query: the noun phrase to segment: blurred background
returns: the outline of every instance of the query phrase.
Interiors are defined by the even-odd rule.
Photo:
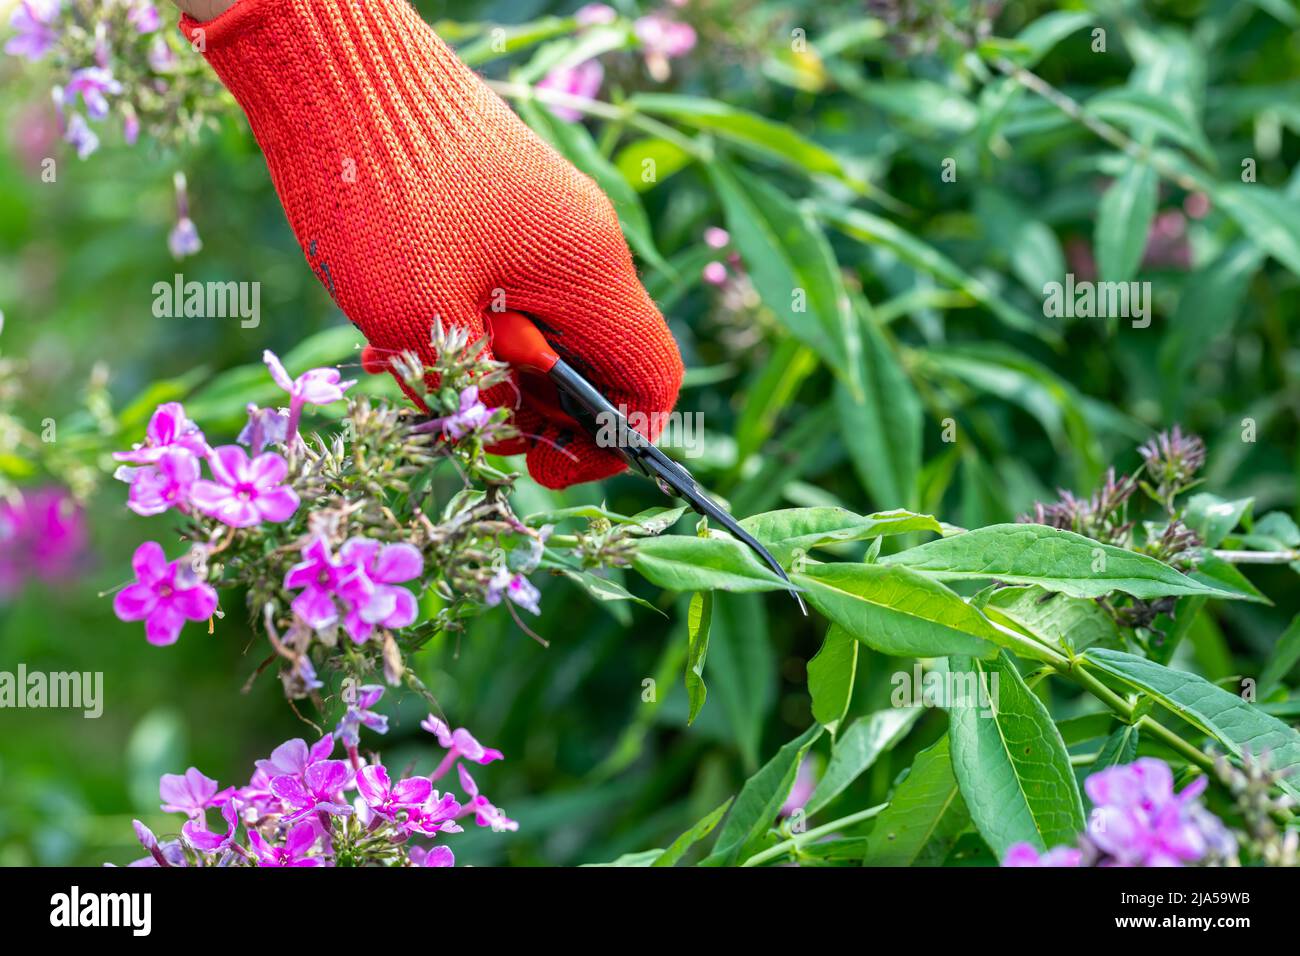
[[[1108,466],[1133,470],[1136,444],[1177,421],[1209,444],[1207,488],[1227,498],[1254,497],[1254,513],[1296,510],[1297,348],[1293,322],[1300,262],[1300,31],[1291,0],[1037,4],[821,3],[694,0],[614,4],[620,36],[590,39],[606,15],[573,18],[573,2],[417,3],[423,15],[485,75],[633,105],[621,114],[529,117],[559,141],[577,124],[644,216],[659,265],[637,247],[645,280],[670,322],[690,370],[679,408],[705,415],[705,453],[687,464],[740,515],[791,505],[840,504],[860,513],[908,506],[968,527],[1011,519],[1064,488],[1087,495]],[[91,124],[100,144],[91,152],[50,98],[75,64],[0,56],[0,467],[5,489],[69,488],[81,510],[60,510],[38,555],[0,536],[0,670],[103,671],[105,712],[93,721],[71,711],[0,711],[0,864],[121,864],[138,857],[131,818],[172,834],[177,821],[158,812],[157,776],[194,765],[225,785],[245,782],[255,761],[290,736],[316,737],[269,676],[246,685],[266,653],[236,608],[210,637],[192,625],[174,647],[154,648],[99,595],[127,580],[131,551],[147,536],[168,541],[167,519],[131,515],[106,453],[136,439],[156,402],[178,396],[211,435],[237,426],[239,370],[269,348],[286,355],[311,336],[330,361],[354,362],[352,332],[303,261],[245,120],[176,37],[163,72],[185,96],[156,102],[133,146],[128,114]],[[476,776],[495,802],[522,825],[517,834],[468,833],[455,844],[459,863],[528,865],[599,862],[665,843],[724,799],[778,747],[811,722],[803,672],[825,625],[798,616],[785,596],[733,596],[717,605],[708,664],[709,702],[686,728],[684,608],[638,580],[628,585],[665,612],[595,602],[559,578],[544,583],[539,647],[498,607],[459,641],[433,644],[410,661],[452,720],[507,756]],[[896,361],[868,372],[867,404],[846,411],[823,359],[784,334],[757,265],[736,259],[715,229],[737,229],[736,211],[725,209],[705,146],[814,216],[856,307]],[[1212,680],[1248,673],[1299,608],[1292,570],[1284,566],[1250,573],[1277,606],[1222,606],[1199,622],[1181,654]],[[1043,316],[1043,283],[1098,273],[1152,282],[1152,324]],[[261,282],[261,320],[154,318],[152,285],[180,273],[195,280]],[[649,483],[622,478],[557,494],[520,481],[517,512],[604,501],[626,515],[663,502]],[[931,713],[841,799],[856,807],[880,800],[912,755],[942,732],[943,716]],[[384,752],[390,767],[430,756],[420,700],[400,694]],[[891,664],[863,647],[853,713],[888,704]],[[1160,176],[1135,180],[1122,146],[1098,134],[1093,120],[1162,156]],[[179,171],[201,248],[177,233]],[[143,84],[135,59],[115,72],[125,84]],[[38,435],[53,421],[56,440],[33,446],[18,428]],[[507,26],[504,54],[492,46],[494,25]],[[160,4],[163,33],[173,32],[174,10]],[[1083,111],[1073,117],[1034,83]],[[721,121],[710,101],[744,112]],[[4,23],[19,6],[0,0]]]

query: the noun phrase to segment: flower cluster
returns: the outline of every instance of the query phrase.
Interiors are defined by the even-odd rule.
[[[631,23],[631,35],[641,52],[646,70],[656,82],[665,82],[671,75],[670,61],[684,57],[696,47],[698,38],[694,28],[667,11],[657,11],[641,17]],[[538,89],[561,93],[576,99],[591,100],[597,96],[605,78],[605,68],[599,59],[594,58],[570,65],[562,65],[548,72],[537,84]],[[574,17],[580,31],[617,24],[620,15],[611,7],[601,3],[590,3],[577,10]],[[547,107],[558,118],[567,122],[578,122],[582,117],[582,111],[563,104],[555,104]]]
[[[463,830],[461,822],[472,818],[475,824],[499,832],[518,830],[518,825],[481,793],[465,763],[484,765],[504,757],[499,751],[482,746],[465,728],[452,729],[432,713],[421,724],[447,752],[429,775],[397,776],[376,759],[365,759],[358,750],[356,708],[372,706],[384,692],[379,686],[350,689],[354,697],[338,729],[312,744],[299,737],[285,742],[259,761],[246,785],[225,788],[193,767],[182,774],[165,774],[160,781],[161,810],[186,817],[176,838],[161,840],[139,820],[134,822],[136,834],[148,854],[131,866],[232,866],[301,867],[336,866],[453,866],[455,854],[442,840]],[[463,798],[435,787],[455,767]],[[365,725],[381,734],[388,729],[383,721],[367,720]],[[220,816],[220,823],[213,829],[212,816]],[[341,743],[343,758],[333,756]]]
[[[1084,787],[1094,806],[1086,834],[1081,835],[1078,847],[1057,847],[1042,855],[1030,845],[1022,842],[1009,848],[1002,865],[1064,867],[1089,866],[1152,867],[1219,864],[1236,861],[1238,843],[1220,819],[1202,805],[1199,798],[1208,784],[1207,777],[1199,777],[1181,791],[1175,792],[1172,771],[1165,762],[1152,758],[1142,758],[1131,764],[1112,767],[1090,776]]]
[[[15,488],[9,496],[0,497],[0,600],[15,594],[31,579],[52,585],[63,582],[75,574],[84,563],[87,541],[87,532],[84,511],[63,488],[45,487],[21,491]]]
[[[1206,448],[1200,436],[1183,434],[1179,426],[1175,425],[1170,431],[1161,433],[1139,448],[1146,474],[1143,487],[1152,498],[1161,503],[1171,515],[1174,511],[1174,499],[1199,483],[1197,476],[1206,459]]]

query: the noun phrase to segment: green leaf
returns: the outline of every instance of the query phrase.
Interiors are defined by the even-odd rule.
[[[1212,494],[1200,493],[1189,497],[1183,516],[1183,522],[1195,532],[1206,548],[1217,548],[1231,531],[1235,529],[1253,505],[1254,499],[1248,498],[1229,501]]]
[[[1014,843],[1025,841],[1042,850],[1073,844],[1085,827],[1083,804],[1065,745],[1044,704],[1029,690],[1007,654],[991,662],[956,657],[950,661],[949,678],[971,678],[960,699],[951,701],[949,732],[954,772],[975,826],[1000,860]]]
[[[732,239],[765,306],[770,309],[788,332],[815,352],[856,391],[861,391],[858,359],[862,349],[860,334],[836,259],[826,239],[812,217],[776,188],[740,169],[718,161],[710,166],[710,175],[724,209]]]
[[[633,564],[634,569],[653,584],[679,592],[718,590],[742,592],[788,589],[788,584],[758,560],[749,548],[732,538],[719,535],[706,538],[684,535],[661,535],[637,541]]]
[[[1096,644],[1109,645],[1120,643],[1121,634],[1113,618],[1096,601],[1072,597],[1036,586],[1014,586],[996,589],[989,594],[983,606],[984,613],[995,620],[1002,618],[1049,645],[1078,652]]]
[[[1105,741],[1089,772],[1094,773],[1116,766],[1132,763],[1136,759],[1140,734],[1136,725],[1125,724],[1115,730]]]
[[[986,308],[1008,327],[1044,338],[1053,338],[1054,334],[1041,316],[1035,318],[1008,303],[981,281],[972,276],[931,246],[887,220],[861,209],[817,203],[815,207],[819,216],[852,238],[867,245],[884,247],[915,269],[933,276]]]
[[[494,28],[491,32],[457,48],[457,56],[469,66],[476,68],[496,59],[521,51],[544,41],[573,32],[577,25],[573,17],[547,17],[513,26]],[[439,27],[439,35],[445,38],[447,34]]]
[[[1276,642],[1259,678],[1259,689],[1261,694],[1266,694],[1275,686],[1281,682],[1300,660],[1300,614],[1298,614]]]
[[[671,867],[676,865],[696,843],[705,838],[711,833],[734,801],[729,798],[720,805],[678,837],[651,865],[657,867]]]
[[[746,770],[751,771],[758,766],[763,727],[776,693],[776,677],[778,666],[768,632],[768,622],[764,603],[754,595],[714,596],[709,639],[710,699],[723,714]]]
[[[860,99],[877,107],[903,123],[922,127],[932,135],[959,135],[970,130],[976,124],[977,112],[973,104],[960,93],[935,82],[924,80],[863,80],[860,74],[847,70],[836,75],[851,93]]]
[[[904,567],[944,580],[973,579],[994,579],[1009,583],[1038,584],[1047,589],[1082,598],[1096,598],[1117,590],[1144,599],[1173,595],[1196,594],[1229,599],[1237,595],[1201,583],[1148,556],[1103,544],[1075,533],[1042,525],[1017,523],[994,525],[937,540],[879,559],[882,565]]]
[[[855,720],[837,740],[828,766],[805,808],[806,815],[812,816],[831,802],[872,766],[881,754],[893,748],[908,732],[922,713],[922,707],[884,709]]]
[[[814,725],[798,737],[781,747],[777,754],[745,783],[723,825],[712,853],[703,865],[729,866],[734,864],[745,845],[765,831],[771,824],[793,785],[798,766],[810,747],[822,735],[821,725]]]
[[[1246,237],[1293,272],[1300,276],[1300,200],[1260,184],[1229,183],[1216,188],[1213,193],[1215,204],[1235,221]]]
[[[1139,267],[1157,205],[1159,177],[1149,164],[1127,159],[1125,169],[1104,193],[1098,209],[1095,239],[1099,271],[1102,279],[1109,282],[1126,282],[1132,280]]]
[[[914,507],[918,499],[918,478],[921,467],[924,418],[920,398],[889,344],[868,315],[863,315],[861,350],[861,370],[855,379],[866,384],[860,398],[844,383],[836,383],[835,400],[839,418],[841,436],[862,484],[877,504],[886,507]]]
[[[1128,87],[1121,87],[1102,92],[1089,99],[1084,105],[1084,112],[1100,120],[1127,127],[1135,138],[1141,139],[1148,133],[1164,137],[1192,151],[1205,163],[1214,165],[1214,151],[1196,121],[1165,99],[1152,93]]]
[[[1091,12],[1054,10],[1028,24],[1015,37],[1016,43],[1025,49],[1026,53],[1008,56],[1019,65],[1031,69],[1058,44],[1077,31],[1095,24],[1095,19]]]
[[[619,151],[614,158],[614,165],[627,183],[638,193],[646,193],[690,164],[693,159],[692,155],[680,146],[666,139],[652,137],[635,140]]]
[[[847,712],[851,699],[855,679],[859,644],[852,636],[837,625],[832,624],[818,652],[807,664],[807,683],[812,702],[813,717],[831,733],[835,734],[840,722]]]
[[[685,680],[689,704],[688,725],[693,723],[704,705],[707,694],[707,690],[703,680],[703,670],[708,650],[713,604],[713,592],[698,592],[692,596],[688,611],[688,650]]]
[[[976,610],[943,585],[905,569],[862,564],[811,565],[791,578],[805,590],[805,598],[822,614],[867,645],[893,656],[938,657],[956,654],[991,656],[997,651],[993,643],[1001,637],[993,626]]]
[[[712,133],[758,156],[809,174],[822,173],[834,176],[862,192],[866,187],[847,173],[840,160],[825,148],[799,134],[791,127],[708,98],[671,94],[643,93],[629,97],[628,106],[641,112],[670,118],[701,131]]]
[[[863,540],[880,536],[919,532],[943,533],[943,525],[934,517],[901,510],[861,516],[840,507],[817,507],[786,509],[758,514],[740,521],[741,526],[766,546],[781,563],[787,562],[796,551],[806,552],[824,545]]]
[[[740,475],[750,456],[757,452],[773,433],[780,415],[794,398],[803,382],[817,367],[817,357],[810,349],[793,339],[782,339],[747,390],[739,419],[735,427],[736,451],[736,462],[732,470],[733,475]]]
[[[662,615],[663,611],[629,591],[620,582],[589,572],[564,567],[561,572],[592,597],[603,602],[629,601]]]
[[[870,836],[864,865],[886,867],[940,865],[957,837],[968,827],[970,817],[955,778],[950,753],[949,737],[945,734],[933,745],[917,754],[908,773],[896,787],[888,806],[880,813]]]
[[[655,865],[655,861],[663,857],[666,851],[662,849],[650,849],[652,850],[638,851],[624,854],[612,861],[606,863],[582,864],[586,867],[649,867]]]
[[[1300,767],[1300,736],[1294,729],[1233,694],[1196,675],[1172,669],[1125,652],[1093,648],[1084,655],[1084,659],[1111,676],[1153,697],[1168,709],[1214,738],[1234,755],[1240,757],[1247,752],[1257,756],[1268,750],[1272,769],[1292,773],[1281,781],[1281,787],[1293,796],[1300,797],[1300,779],[1296,778],[1295,769]]]

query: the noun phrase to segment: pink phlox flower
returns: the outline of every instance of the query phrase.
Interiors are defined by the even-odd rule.
[[[540,614],[540,592],[524,575],[510,572],[506,567],[498,568],[488,583],[484,596],[484,602],[489,608],[498,605],[504,597],[514,604],[536,615]]]
[[[324,539],[319,537],[312,540],[301,552],[303,560],[292,567],[286,575],[284,584],[287,589],[300,590],[290,607],[304,623],[315,630],[332,627],[339,621],[339,609],[336,598],[348,609],[368,604],[376,587],[357,563],[332,555]]]
[[[228,827],[225,835],[207,830],[206,823],[202,816],[187,821],[182,828],[182,837],[189,846],[201,852],[212,853],[230,849],[234,843],[234,838],[239,825],[238,810],[235,799],[228,799],[220,808]]]
[[[297,510],[299,503],[298,493],[284,483],[289,468],[284,458],[273,452],[264,452],[251,460],[239,445],[226,445],[215,449],[207,458],[214,480],[199,479],[191,488],[191,499],[199,510],[230,526],[239,528],[255,526],[265,521],[278,523],[288,520]]]
[[[93,66],[74,70],[64,88],[64,93],[70,105],[77,95],[81,95],[88,114],[93,119],[100,120],[108,116],[109,106],[106,95],[119,95],[123,89],[121,83],[116,80],[109,69],[101,66]]]
[[[1083,853],[1077,849],[1064,846],[1058,847],[1040,855],[1039,851],[1031,844],[1026,842],[1019,842],[1009,848],[1002,862],[1003,867],[1080,867]]]
[[[162,774],[159,787],[162,811],[184,813],[191,819],[200,819],[206,809],[226,803],[234,793],[233,787],[220,791],[218,783],[191,766],[182,774]]]
[[[445,722],[433,714],[429,714],[420,724],[421,728],[434,735],[440,745],[449,751],[442,763],[446,764],[462,757],[478,764],[485,765],[493,761],[503,759],[502,751],[485,747],[465,728],[457,728],[453,732]],[[434,779],[441,776],[441,772],[435,772]]]
[[[538,90],[549,90],[584,100],[594,100],[599,92],[604,76],[604,69],[599,60],[591,59],[575,65],[560,67],[549,72],[535,85]],[[560,104],[546,103],[546,108],[559,119],[571,123],[581,121],[583,114],[579,109]]]
[[[155,465],[167,450],[174,448],[183,449],[201,458],[207,456],[210,450],[202,431],[187,418],[181,404],[173,402],[160,405],[154,412],[149,421],[144,442],[136,445],[130,451],[113,453],[113,459],[137,465]]]
[[[412,864],[418,867],[454,867],[454,855],[451,849],[443,845],[436,845],[426,849],[421,846],[412,846],[408,852]]]
[[[311,820],[298,822],[287,832],[283,846],[273,846],[257,830],[249,830],[249,844],[260,866],[269,867],[312,867],[325,865],[325,861],[319,856],[307,856],[315,847],[319,838],[319,833]]]
[[[255,767],[271,777],[287,775],[301,779],[310,766],[330,758],[335,746],[334,736],[327,733],[317,742],[309,747],[303,738],[295,738],[278,745],[272,752],[268,759],[255,760]]]
[[[335,731],[336,737],[348,748],[355,748],[359,743],[359,729],[362,725],[380,734],[387,734],[388,726],[387,717],[370,709],[382,698],[385,688],[381,685],[364,685],[344,692],[344,697],[347,708]]]
[[[367,595],[354,588],[354,596],[345,597],[350,607],[344,621],[345,628],[355,643],[363,643],[370,638],[376,626],[394,629],[408,626],[416,619],[418,608],[416,598],[408,589],[398,586],[419,577],[423,572],[423,561],[419,551],[407,543],[384,544],[365,538],[355,537],[347,541],[340,550],[340,560],[344,566],[356,569],[373,585]]]
[[[346,762],[341,760],[322,760],[307,767],[301,777],[287,774],[273,777],[270,783],[271,790],[288,808],[286,819],[291,822],[317,812],[324,812],[331,815],[346,816],[352,813],[352,807],[343,798],[342,794],[351,782],[351,774]]]
[[[154,465],[131,468],[123,466],[118,469],[119,475],[129,475],[131,483],[127,507],[143,517],[160,514],[174,507],[183,510],[188,508],[191,489],[200,476],[199,460],[188,450],[175,446],[164,449]]]
[[[502,810],[491,803],[479,790],[476,783],[463,764],[458,764],[457,768],[462,786],[471,799],[464,807],[459,816],[465,816],[472,812],[475,816],[475,821],[479,827],[490,827],[495,831],[516,831],[520,828],[518,822],[508,818]]]
[[[6,42],[4,52],[10,55],[22,57],[34,62],[40,60],[57,41],[59,34],[53,23],[61,11],[61,0],[21,0],[10,15],[9,26],[15,33]]]
[[[409,813],[420,808],[432,794],[432,782],[426,777],[409,777],[393,785],[385,768],[379,765],[364,767],[357,776],[356,783],[358,791],[373,813],[391,821],[399,813]]]
[[[440,430],[446,436],[454,440],[459,440],[489,424],[494,410],[488,408],[479,400],[479,390],[477,386],[468,386],[460,394],[458,411],[451,415],[433,419],[426,423],[423,427],[427,431]]]
[[[155,645],[168,645],[176,642],[185,620],[200,621],[209,619],[216,611],[218,597],[214,588],[199,578],[189,563],[181,561],[167,562],[161,546],[149,540],[137,548],[132,561],[137,580],[116,594],[113,607],[118,618],[124,621],[145,621],[146,640]]]

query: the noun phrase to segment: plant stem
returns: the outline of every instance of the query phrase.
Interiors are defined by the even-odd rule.
[[[1219,550],[1212,551],[1213,557],[1235,564],[1286,564],[1300,560],[1300,548],[1278,551]]]
[[[796,835],[746,859],[740,866],[747,867],[756,866],[779,857],[792,850],[797,850],[804,844],[839,830],[874,817],[887,807],[886,803],[877,805],[835,820],[801,834]]]

